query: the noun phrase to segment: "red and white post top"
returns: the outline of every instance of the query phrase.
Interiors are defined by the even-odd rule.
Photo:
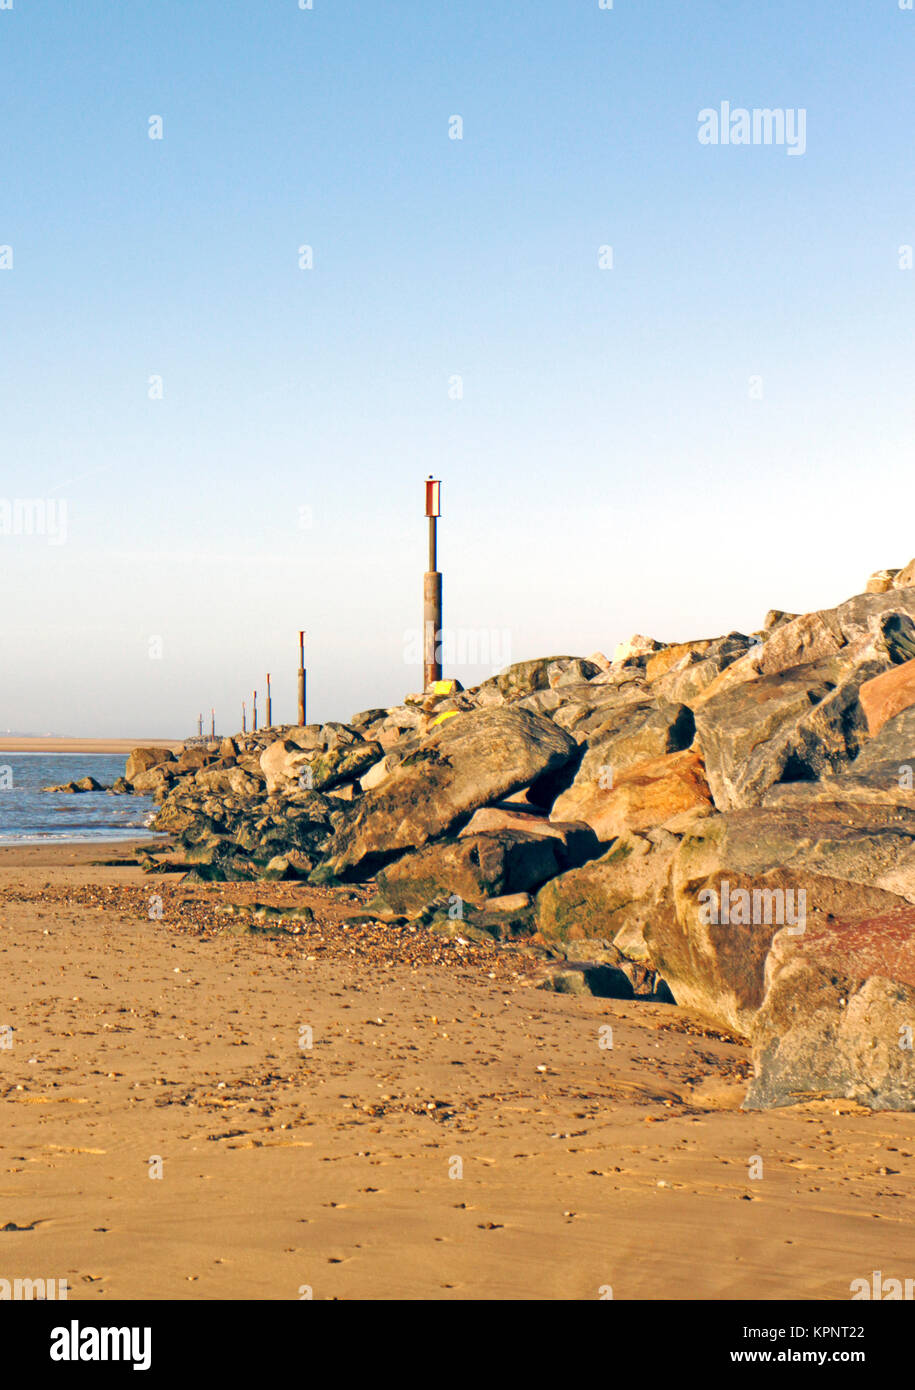
[[[433,479],[430,475],[425,484],[425,516],[430,517],[439,517],[441,513],[440,494],[441,484],[440,480]]]

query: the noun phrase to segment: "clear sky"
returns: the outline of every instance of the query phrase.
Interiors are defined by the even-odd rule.
[[[828,607],[862,588],[869,572],[915,556],[913,489],[915,271],[900,267],[900,247],[915,243],[915,13],[893,0],[613,0],[326,0],[81,0],[14,0],[0,11],[0,249],[0,406],[0,503],[66,503],[66,535],[0,534],[0,728],[92,735],[183,735],[215,704],[221,730],[238,728],[242,697],[273,673],[276,718],[294,719],[298,628],[308,629],[310,717],[324,719],[395,701],[421,684],[415,651],[426,549],[422,478],[442,476],[445,621],[458,657],[491,654],[490,664],[451,668],[469,684],[510,659],[611,648],[636,630],[668,641],[760,626],[767,609]],[[806,111],[806,148],[700,144],[699,111],[729,106]],[[313,269],[300,269],[299,247],[313,247]]]

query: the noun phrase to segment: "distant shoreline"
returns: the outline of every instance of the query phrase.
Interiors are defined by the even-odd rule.
[[[183,746],[183,740],[128,738],[59,738],[0,736],[0,753],[19,753],[128,754],[137,747],[168,748],[175,752]]]

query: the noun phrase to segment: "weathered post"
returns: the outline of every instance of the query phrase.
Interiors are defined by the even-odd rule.
[[[268,672],[266,678],[267,684],[266,707],[266,727],[271,728],[273,723],[272,714],[271,676]]]
[[[304,660],[304,654],[305,632],[301,630],[299,634],[300,654],[298,673],[298,725],[303,728],[306,723],[306,674]]]
[[[215,709],[211,709],[211,738],[215,738],[216,733],[215,716]]]
[[[202,739],[203,733],[203,716],[201,712],[198,717],[198,737]]]
[[[253,696],[252,731],[256,732],[258,727],[257,718],[257,691],[254,689]]]
[[[247,725],[246,704],[243,700],[242,705],[242,732],[247,733]]]
[[[442,680],[441,653],[440,649],[442,625],[442,576],[437,567],[437,520],[441,513],[440,504],[440,480],[435,480],[430,475],[425,484],[426,504],[426,514],[429,524],[429,567],[424,576],[423,591],[423,643],[424,689],[428,691],[435,682]]]

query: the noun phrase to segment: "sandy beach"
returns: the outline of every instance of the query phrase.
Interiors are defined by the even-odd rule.
[[[673,1005],[564,995],[538,990],[543,966],[523,951],[451,943],[416,929],[344,924],[360,893],[290,884],[184,884],[179,874],[145,876],[128,846],[33,846],[0,849],[0,1025],[14,1029],[4,1060],[0,1221],[3,1277],[67,1278],[73,1299],[391,1299],[599,1299],[609,1286],[615,1299],[848,1299],[850,1281],[876,1269],[902,1276],[915,1265],[915,1238],[904,1214],[915,1143],[915,1118],[831,1101],[749,1115],[739,1110],[749,1066],[746,1047]],[[256,901],[314,908],[296,934],[217,909]]]

